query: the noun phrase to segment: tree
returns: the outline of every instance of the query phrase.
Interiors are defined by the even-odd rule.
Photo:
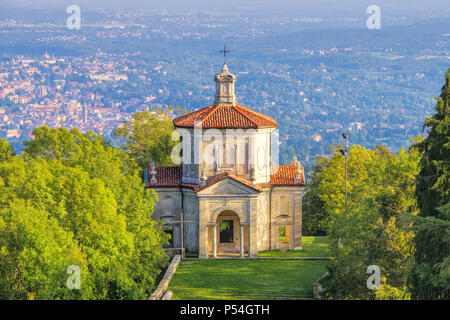
[[[420,171],[417,177],[416,197],[419,205],[420,213],[413,223],[416,231],[415,246],[416,246],[415,263],[412,269],[411,278],[413,297],[419,299],[449,299],[450,293],[450,177],[450,68],[446,75],[446,84],[443,86],[441,96],[437,98],[436,112],[434,116],[426,119],[424,127],[428,132],[428,137],[413,147],[424,153],[420,161]]]
[[[315,164],[312,168],[311,178],[307,188],[307,192],[303,197],[303,214],[302,219],[303,231],[303,235],[308,236],[322,236],[326,235],[326,226],[325,222],[327,221],[329,216],[327,211],[325,209],[325,204],[323,200],[321,200],[318,190],[322,176],[321,171],[326,169],[327,164],[328,166],[328,159],[324,157],[318,157]]]
[[[414,235],[406,218],[410,215],[417,213],[414,195],[414,180],[418,170],[419,153],[413,151],[407,152],[402,149],[396,154],[391,154],[383,145],[371,150],[356,145],[350,148],[348,160],[348,209],[345,211],[344,158],[339,152],[335,152],[328,164],[321,169],[317,191],[329,217],[327,223],[327,233],[332,242],[331,259],[328,276],[322,281],[325,291],[325,297],[337,299],[373,299],[390,296],[397,299],[400,294],[404,299],[408,297],[407,287],[408,264],[412,259],[413,249],[412,240]],[[368,277],[367,268],[372,265],[379,266],[384,280],[382,287],[377,292],[367,289],[366,282]]]
[[[47,204],[52,202],[49,188],[45,183],[55,178],[49,171],[46,162],[34,162],[29,166],[22,158],[17,158],[10,162],[4,162],[0,164],[0,187],[2,191],[0,197],[0,241],[1,277],[2,281],[0,294],[2,299],[55,299],[60,298],[73,299],[83,297],[93,297],[88,294],[90,288],[85,255],[74,237],[73,232],[60,225],[59,218],[50,212]],[[65,286],[66,270],[70,265],[78,265],[82,269],[84,288],[79,292],[70,290]],[[60,207],[59,213],[63,216],[63,211]]]
[[[65,282],[67,278],[66,269],[71,265],[81,266],[81,274],[87,275],[86,259],[81,249],[73,238],[72,234],[61,227],[55,218],[49,218],[45,210],[37,209],[30,203],[21,199],[15,199],[8,207],[2,206],[0,213],[0,299],[74,299],[79,298],[79,292],[75,290],[68,290]],[[86,284],[84,292],[89,288]]]
[[[0,139],[0,162],[4,161],[8,161],[10,160],[15,156],[14,152],[14,148],[10,146],[9,145],[7,141],[3,139]]]
[[[171,158],[172,149],[176,146],[177,141],[172,141],[172,134],[175,129],[172,122],[172,118],[170,115],[173,111],[182,112],[180,108],[168,107],[167,109],[157,108],[148,111],[135,113],[131,121],[125,121],[122,126],[115,131],[115,136],[127,139],[125,150],[131,157],[136,160],[140,167],[147,167],[152,158],[157,165],[173,165]]]
[[[145,189],[136,164],[124,153],[112,147],[99,136],[92,133],[82,134],[75,129],[68,131],[62,128],[54,129],[40,127],[34,130],[35,140],[26,143],[22,158],[0,163],[0,247],[5,263],[10,266],[5,273],[6,279],[18,277],[16,282],[11,282],[11,286],[18,282],[22,289],[13,296],[14,286],[1,293],[3,298],[30,297],[49,299],[63,298],[100,299],[140,299],[148,297],[155,285],[155,281],[162,269],[167,263],[167,257],[162,248],[168,239],[160,222],[150,219],[157,196],[154,192]],[[64,281],[68,260],[55,258],[56,252],[63,252],[65,247],[58,239],[68,239],[73,257],[77,256],[73,264],[79,264],[82,269],[82,288],[68,295]],[[2,239],[15,239],[17,232],[15,219],[27,219],[23,209],[11,217],[11,212],[17,207],[28,207],[43,223],[54,227],[45,228],[39,224],[26,224],[30,239],[39,232],[43,239],[50,239],[49,243],[54,249],[48,248],[45,241],[29,241],[23,244]],[[40,286],[32,268],[50,270],[42,276],[48,276],[49,287]],[[26,266],[18,263],[23,255],[31,263]],[[36,259],[40,251],[45,253],[45,260]],[[52,287],[49,283],[55,283],[57,287]],[[54,264],[45,264],[54,260]]]

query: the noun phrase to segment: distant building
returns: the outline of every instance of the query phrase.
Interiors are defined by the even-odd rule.
[[[83,123],[86,124],[88,123],[88,107],[86,103],[84,103],[83,110]]]
[[[12,130],[7,130],[7,134],[6,137],[9,138],[13,137],[20,138],[22,131],[19,129],[10,129]]]
[[[319,142],[322,140],[322,136],[319,134],[315,134],[311,136],[311,137],[314,141]]]

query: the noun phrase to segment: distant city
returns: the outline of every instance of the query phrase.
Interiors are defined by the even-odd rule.
[[[135,74],[143,81],[151,81],[150,74],[160,72],[162,66],[157,66],[151,70],[145,70],[137,69],[133,62],[124,57],[118,59],[99,54],[91,58],[59,58],[47,54],[32,58],[21,56],[15,56],[9,63],[3,63],[0,72],[0,98],[7,107],[0,108],[0,135],[5,138],[21,138],[32,137],[31,132],[35,127],[43,125],[54,127],[78,128],[82,131],[91,131],[109,136],[123,121],[130,119],[130,114],[126,110],[131,107],[135,112],[148,110],[149,103],[156,98],[151,94],[141,99],[134,98],[128,99],[115,99],[100,94],[94,89],[104,84],[119,82],[128,82],[128,76],[124,72]],[[78,76],[84,79],[79,82]],[[121,90],[115,92],[120,95]]]
[[[349,132],[352,143],[371,147],[382,143],[392,150],[408,146],[408,139],[420,133],[423,119],[431,113],[444,73],[450,65],[450,19],[415,20],[405,15],[386,16],[386,29],[371,31],[365,28],[366,15],[329,17],[311,16],[277,16],[196,10],[181,14],[168,11],[117,12],[104,10],[84,11],[80,30],[70,30],[65,26],[67,15],[64,10],[24,10],[7,8],[0,13],[0,134],[0,138],[6,138],[19,152],[22,141],[31,139],[33,129],[39,126],[77,128],[84,132],[91,130],[114,140],[113,131],[136,112],[172,105],[184,107],[189,111],[212,104],[214,88],[213,75],[218,72],[223,59],[219,51],[225,43],[232,52],[227,58],[230,69],[239,78],[236,87],[239,103],[272,116],[280,123],[283,163],[296,154],[308,167],[318,155],[328,155],[328,146],[343,142],[339,138],[343,131]]]

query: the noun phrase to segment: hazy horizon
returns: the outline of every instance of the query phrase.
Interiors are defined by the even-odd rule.
[[[380,0],[376,1],[370,0],[303,0],[299,1],[291,0],[248,0],[244,3],[239,0],[218,1],[216,0],[193,0],[189,1],[181,0],[150,1],[140,0],[43,0],[37,3],[33,0],[1,0],[0,6],[16,8],[24,7],[36,9],[52,9],[60,7],[66,7],[73,4],[90,9],[98,8],[109,9],[115,9],[119,8],[133,10],[133,9],[176,10],[213,10],[236,11],[244,11],[273,12],[271,13],[284,12],[294,14],[326,14],[357,13],[374,4],[380,6],[385,12],[395,14],[412,14],[425,15],[430,14],[437,15],[442,14],[442,16],[450,15],[450,0],[429,0],[425,2],[417,2],[413,3],[407,0]]]

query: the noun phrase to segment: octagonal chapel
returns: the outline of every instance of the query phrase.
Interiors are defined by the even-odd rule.
[[[179,144],[174,152],[173,159],[178,166],[156,166],[152,164],[144,170],[146,187],[156,190],[159,199],[155,208],[153,219],[163,220],[167,232],[171,233],[171,242],[167,249],[175,251],[185,248],[187,252],[198,253],[199,258],[234,257],[256,257],[258,251],[275,249],[288,250],[302,250],[302,196],[305,185],[304,169],[294,156],[291,165],[278,165],[278,125],[273,118],[236,104],[235,87],[236,78],[224,63],[223,71],[215,76],[216,90],[215,104],[173,119],[174,125],[181,137]]]

